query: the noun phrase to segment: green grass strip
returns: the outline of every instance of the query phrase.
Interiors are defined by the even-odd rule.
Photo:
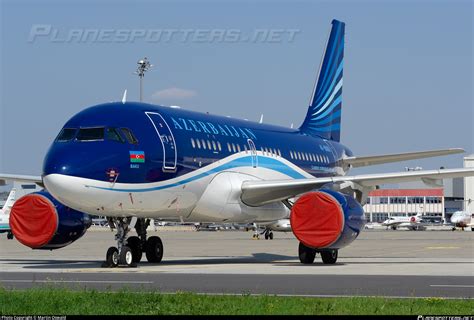
[[[88,290],[73,291],[68,289],[48,288],[38,288],[26,290],[9,290],[0,288],[0,314],[7,315],[27,314],[32,315],[116,315],[129,314],[152,315],[217,315],[221,314],[232,315],[332,315],[336,314],[345,315],[409,315],[428,314],[445,315],[454,313],[468,315],[473,313],[473,300],[458,300],[435,298],[418,299],[412,298],[405,299],[370,297],[326,298],[298,297],[282,297],[266,295],[257,296],[247,295],[204,295],[189,293],[164,294],[153,292],[133,292],[124,290],[116,292]]]

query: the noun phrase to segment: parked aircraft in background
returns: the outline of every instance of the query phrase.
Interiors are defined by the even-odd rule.
[[[263,233],[266,240],[273,240],[274,234],[273,236],[273,231],[280,232],[288,232],[292,231],[291,228],[291,224],[290,219],[281,219],[277,221],[270,224],[267,224]]]
[[[12,208],[15,201],[15,197],[16,191],[13,187],[10,192],[4,205],[0,210],[0,233],[7,233],[7,238],[9,239],[13,239],[13,234],[11,231],[9,224],[9,220],[11,208]]]
[[[382,225],[388,227],[389,227],[394,230],[395,230],[400,227],[408,228],[410,230],[424,230],[425,228],[422,222],[422,213],[418,213],[414,216],[406,217],[405,216],[401,217],[391,217],[383,222]]]
[[[452,231],[453,230],[454,231],[457,227],[462,229],[463,230],[467,227],[471,227],[471,231],[474,231],[474,223],[473,225],[474,219],[474,215],[469,212],[465,211],[457,211],[452,214],[450,221],[453,225]]]
[[[46,190],[25,196],[17,200],[11,211],[10,225],[15,236],[24,245],[37,249],[56,249],[66,246],[82,236],[90,224],[89,214],[105,216],[116,231],[117,246],[107,249],[105,266],[131,265],[140,261],[144,252],[149,263],[162,261],[163,247],[160,237],[147,237],[147,227],[152,219],[223,223],[270,223],[290,217],[292,231],[300,242],[298,253],[301,263],[313,263],[318,252],[324,263],[331,264],[337,262],[338,250],[348,245],[357,238],[366,223],[362,206],[369,192],[380,184],[422,180],[426,181],[474,175],[474,168],[402,172],[346,176],[350,168],[460,153],[463,149],[452,149],[358,157],[340,142],[342,103],[343,61],[345,24],[333,19],[330,35],[306,117],[299,128],[288,128],[143,103],[120,102],[97,105],[80,112],[67,121],[48,151],[44,161],[42,176],[28,176],[0,174],[0,179],[30,181],[44,185]],[[134,227],[138,236],[127,237],[133,217],[137,219]],[[299,195],[299,199],[292,205],[288,200]],[[43,225],[39,232],[37,224]]]

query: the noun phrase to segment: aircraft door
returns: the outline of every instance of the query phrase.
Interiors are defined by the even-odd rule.
[[[145,112],[148,117],[152,123],[159,138],[161,142],[163,150],[163,171],[172,171],[176,170],[177,160],[177,150],[175,140],[172,132],[170,128],[165,120],[159,113],[153,112]]]
[[[254,142],[250,139],[248,139],[247,142],[250,150],[252,161],[252,165],[255,169],[258,165],[258,158],[256,148]]]

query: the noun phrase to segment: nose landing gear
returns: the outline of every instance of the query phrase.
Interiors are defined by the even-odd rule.
[[[106,260],[101,267],[115,267],[119,266],[132,267],[136,267],[136,264],[141,261],[144,251],[146,254],[147,260],[153,263],[157,263],[161,261],[163,256],[163,245],[161,240],[158,236],[153,236],[147,239],[146,230],[150,223],[150,219],[138,218],[135,224],[135,228],[138,236],[132,236],[127,239],[126,237],[130,229],[129,226],[131,221],[131,217],[125,218],[109,218],[109,226],[117,230],[115,237],[117,241],[117,247],[110,247],[107,251],[106,256]]]

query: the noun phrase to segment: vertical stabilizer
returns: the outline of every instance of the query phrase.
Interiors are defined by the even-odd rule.
[[[6,201],[4,207],[3,205],[2,212],[5,214],[9,214],[13,205],[15,201],[15,196],[16,190],[14,189],[13,188],[10,192],[8,197]]]
[[[340,135],[342,100],[343,68],[344,42],[345,23],[337,20],[332,20],[332,27],[317,79],[306,117],[300,128],[301,131],[310,135],[317,136],[336,141],[340,141]]]

